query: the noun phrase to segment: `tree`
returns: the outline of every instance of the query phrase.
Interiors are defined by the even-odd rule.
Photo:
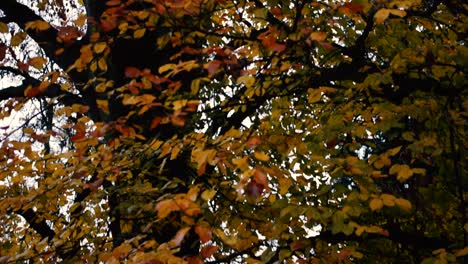
[[[460,0],[387,1],[167,0],[75,0],[1,0],[0,5],[0,54],[2,79],[0,120],[22,112],[24,119],[3,128],[0,150],[0,263],[24,262],[115,263],[347,263],[432,263],[463,262],[467,249],[466,193],[467,187],[465,125],[468,104],[465,89],[467,4]]]

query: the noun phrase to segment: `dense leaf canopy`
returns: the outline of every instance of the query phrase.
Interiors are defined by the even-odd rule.
[[[391,0],[315,1],[291,0],[0,0],[0,263],[55,263],[421,263],[463,262],[467,253],[466,191],[468,187],[465,124],[468,106],[465,73],[467,66],[466,30],[468,23],[466,2],[454,0]]]

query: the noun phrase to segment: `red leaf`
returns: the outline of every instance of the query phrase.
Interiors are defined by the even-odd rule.
[[[218,247],[219,246],[211,245],[207,245],[201,249],[201,256],[204,258],[208,258],[210,257],[217,251]]]
[[[125,77],[130,78],[134,78],[139,77],[141,73],[140,70],[134,67],[130,67],[130,66],[125,68]]]
[[[162,120],[162,117],[158,116],[154,118],[151,124],[150,128],[151,130],[155,128],[159,125]]]
[[[203,243],[205,243],[211,240],[212,239],[212,235],[211,228],[208,226],[197,225],[195,228],[195,232],[197,233],[200,238],[200,241]]]
[[[6,54],[7,47],[6,46],[4,43],[0,43],[0,61],[1,61],[5,58]]]
[[[248,196],[255,199],[259,198],[262,194],[264,189],[264,185],[258,183],[253,180],[249,182],[246,188],[246,192],[247,196]]]
[[[119,0],[109,0],[111,1],[107,1],[106,4],[108,6],[115,6],[120,4],[122,2]]]
[[[85,131],[78,131],[75,135],[70,138],[72,142],[75,142],[84,138],[85,138],[86,134],[85,135]]]
[[[214,75],[217,71],[222,63],[221,61],[217,60],[213,60],[204,65],[204,68],[208,70],[208,72],[210,75]]]
[[[344,6],[350,10],[351,12],[356,13],[357,13],[363,10],[365,8],[361,5],[356,3],[348,2],[349,3],[345,3]]]

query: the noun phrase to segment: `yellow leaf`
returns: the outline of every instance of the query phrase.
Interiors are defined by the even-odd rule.
[[[406,12],[404,10],[394,9],[390,9],[390,13],[396,16],[402,17],[406,16]]]
[[[19,32],[15,34],[14,34],[10,41],[10,45],[13,47],[15,47],[22,43],[23,41],[27,36],[28,35],[24,32]]]
[[[242,76],[236,79],[238,84],[242,83],[248,88],[252,87],[255,83],[255,78],[253,76],[245,75],[246,76]]]
[[[108,102],[107,100],[96,100],[96,101],[98,108],[102,110],[103,112],[108,113],[109,113],[109,109]]]
[[[98,54],[102,53],[106,48],[107,47],[107,43],[103,42],[98,42],[100,43],[96,43],[93,47],[94,52]]]
[[[141,28],[141,29],[136,30],[133,35],[133,37],[137,39],[143,37],[146,31],[146,29],[145,28]]]
[[[217,191],[213,189],[209,189],[211,190],[206,190],[201,194],[201,198],[206,201],[208,201],[212,199],[215,195]]]
[[[0,33],[7,33],[9,30],[9,28],[7,24],[2,22],[0,22]]]
[[[380,210],[383,206],[384,205],[381,199],[375,198],[370,201],[369,206],[372,211],[376,211]]]
[[[178,66],[175,64],[166,64],[162,66],[161,66],[158,71],[160,74],[169,70],[172,70],[176,68]]]
[[[26,134],[33,134],[34,132],[34,130],[32,128],[28,127],[27,127],[23,129],[23,132]]]
[[[394,148],[387,151],[388,155],[393,156],[397,154],[401,149],[402,146],[401,146]]]
[[[34,20],[36,21],[31,21],[26,23],[26,30],[31,29],[33,29],[37,31],[42,31],[46,30],[50,28],[50,26],[47,22],[40,20]]]
[[[403,182],[410,178],[413,174],[413,172],[409,166],[407,165],[401,165],[399,172],[398,170],[397,179],[398,181]]]
[[[192,201],[196,201],[198,194],[200,190],[200,188],[197,184],[196,186],[191,187],[188,192],[187,194],[187,198],[191,200]]]
[[[101,69],[103,71],[107,71],[107,64],[105,59],[104,58],[100,58],[98,61],[98,65],[99,69]]]
[[[396,198],[398,199],[395,199],[395,204],[399,207],[405,211],[410,211],[412,207],[411,203],[408,200],[400,198]]]
[[[455,252],[455,256],[458,257],[460,257],[468,255],[468,247],[466,247],[464,248],[459,250]]]
[[[395,204],[395,197],[393,195],[387,194],[383,194],[379,197],[381,198],[384,205],[387,206],[394,206]]]
[[[113,256],[118,259],[126,257],[131,250],[132,249],[131,245],[124,243],[114,249],[112,253]]]
[[[180,151],[180,148],[178,146],[174,146],[171,152],[170,160],[172,160],[176,159]]]
[[[249,169],[249,167],[248,156],[246,156],[242,158],[237,158],[232,160],[232,163],[239,169],[243,171],[245,171]]]
[[[187,104],[187,100],[178,100],[173,102],[172,101],[173,106],[173,110],[178,111],[176,110],[180,110]]]
[[[327,34],[323,32],[312,32],[309,37],[312,40],[319,42],[324,41],[326,38]]]
[[[426,175],[426,170],[423,168],[413,168],[411,169],[413,173],[422,175]]]
[[[382,8],[375,13],[374,18],[374,19],[377,24],[382,24],[388,17],[390,13],[390,10],[385,8]]]
[[[310,103],[314,103],[319,102],[322,96],[322,91],[318,89],[309,89],[308,92],[308,102]]]
[[[261,161],[265,161],[265,162],[269,160],[270,158],[269,156],[261,152],[259,152],[255,151],[254,154],[254,155],[256,159]]]
[[[101,83],[97,85],[95,89],[97,91],[95,92],[101,93],[105,92],[107,88],[106,84],[105,83]]]
[[[31,58],[28,62],[28,64],[39,70],[43,68],[44,64],[46,64],[48,60],[42,57],[33,57],[35,58]]]
[[[398,172],[399,170],[400,172],[401,166],[400,164],[395,164],[390,168],[389,173],[390,174],[397,174]]]

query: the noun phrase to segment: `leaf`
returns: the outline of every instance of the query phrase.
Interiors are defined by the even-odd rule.
[[[236,82],[239,84],[243,84],[248,88],[252,87],[255,83],[255,79],[254,77],[249,75],[245,75],[245,76],[238,77]]]
[[[109,113],[109,107],[108,103],[110,103],[106,100],[96,100],[97,105],[99,109],[103,111],[105,113]]]
[[[128,243],[124,243],[114,249],[112,252],[112,254],[115,258],[119,259],[123,259],[124,258],[128,255],[132,248],[131,245],[127,244]]]
[[[318,102],[322,97],[322,91],[319,89],[308,89],[308,102],[312,104]]]
[[[247,184],[246,189],[246,195],[251,198],[255,199],[259,198],[262,194],[264,189],[264,185],[262,184],[260,184],[255,181],[251,181]]]
[[[364,6],[361,5],[353,2],[347,2],[349,3],[345,3],[344,6],[345,7],[352,13],[357,13],[363,11],[364,7]]]
[[[268,160],[269,162],[270,157],[267,155],[261,152],[255,151],[254,154],[255,158],[258,160],[267,162]]]
[[[99,69],[105,72],[106,70],[107,72],[107,63],[105,59],[104,58],[100,58],[98,61],[98,65]]]
[[[385,206],[390,206],[390,207],[395,205],[395,198],[396,200],[395,196],[388,194],[382,194],[380,197],[382,201]]]
[[[7,33],[9,32],[9,28],[7,24],[2,22],[0,22],[0,33]]]
[[[140,74],[140,70],[134,67],[129,66],[125,68],[125,77],[130,78],[135,78],[139,77],[141,73]]]
[[[390,13],[396,16],[402,17],[406,16],[406,11],[397,9],[390,9]]]
[[[5,56],[6,56],[7,46],[5,44],[1,43],[0,44],[0,61],[4,60]]]
[[[18,32],[13,35],[10,41],[10,45],[13,47],[15,47],[22,43],[27,36],[28,35],[24,32]]]
[[[380,211],[378,210],[382,209],[383,205],[384,205],[382,200],[378,198],[375,198],[370,201],[369,206],[372,211]]]
[[[328,35],[324,32],[312,32],[309,36],[310,39],[314,41],[321,42],[325,40],[327,36]]]
[[[218,192],[214,189],[210,189],[208,190],[204,190],[206,191],[202,192],[201,197],[203,200],[207,201],[211,200],[216,194]]]
[[[39,70],[43,68],[43,66],[47,63],[47,59],[46,59],[42,57],[33,57],[35,58],[31,58],[28,62],[28,64]]]
[[[160,67],[159,68],[158,72],[161,74],[170,70],[174,70],[177,66],[176,64],[166,64]]]
[[[397,179],[398,181],[403,182],[410,178],[413,174],[413,172],[408,165],[401,165],[399,171],[398,169]]]
[[[261,144],[261,138],[258,136],[253,136],[249,138],[246,144],[249,148],[254,148]]]
[[[455,252],[455,256],[458,257],[462,257],[468,255],[468,247],[465,247],[465,248],[458,250]]]
[[[164,200],[159,202],[158,202],[156,206],[157,214],[158,218],[161,219],[162,219],[168,216],[171,212],[180,210],[180,208],[177,203],[173,200]]]
[[[134,38],[137,39],[142,38],[145,34],[146,30],[145,28],[141,28],[141,29],[136,30],[133,35]]]
[[[244,156],[243,158],[236,158],[232,160],[232,163],[239,169],[243,171],[245,171],[249,169],[249,167],[248,156]]]
[[[388,17],[390,13],[390,10],[385,8],[382,8],[375,13],[374,18],[374,19],[377,24],[382,24]]]
[[[31,21],[26,23],[25,29],[27,30],[32,29],[38,31],[44,31],[49,29],[50,27],[49,23],[46,22],[41,20],[34,20],[36,21]]]
[[[393,156],[400,152],[400,151],[402,147],[403,146],[399,146],[394,148],[393,148],[387,151],[388,155]]]
[[[93,47],[94,52],[98,54],[102,53],[107,47],[107,43],[105,42],[98,42],[100,43],[96,43]]]
[[[197,225],[195,228],[196,235],[197,233],[199,237],[201,242],[204,243],[205,243],[211,240],[212,239],[212,235],[211,228],[207,225]]]
[[[395,203],[399,208],[403,209],[403,210],[408,212],[411,211],[412,206],[410,202],[408,200],[400,198],[396,198],[398,199],[395,199]]]
[[[201,252],[201,256],[206,259],[207,258],[211,257],[218,249],[218,246],[214,245],[207,245],[203,247],[202,246]]]

